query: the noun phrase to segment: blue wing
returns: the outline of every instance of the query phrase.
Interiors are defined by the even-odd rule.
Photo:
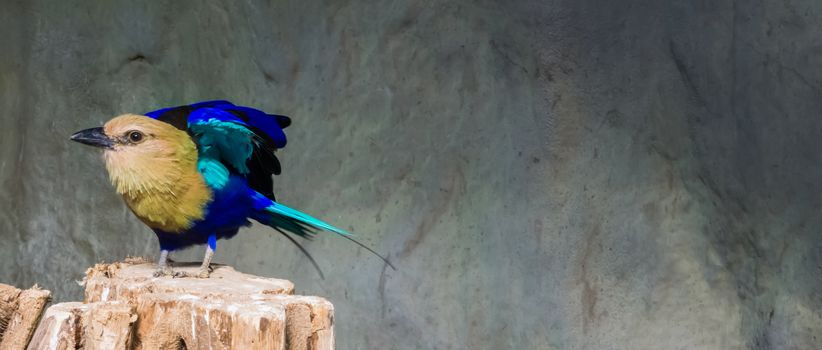
[[[253,108],[235,105],[225,100],[217,100],[197,103],[189,105],[167,108],[145,113],[150,117],[167,122],[183,130],[194,120],[202,122],[202,119],[190,114],[199,111],[219,120],[240,124],[246,126],[277,148],[283,148],[286,144],[286,137],[283,129],[289,126],[291,122],[289,117],[281,115],[269,114]]]
[[[285,147],[287,141],[283,129],[289,126],[292,121],[287,116],[268,114],[256,109],[234,105],[224,99],[162,109],[146,113],[147,116],[166,122],[192,135],[200,147],[201,158],[207,157],[228,167],[230,171],[245,177],[251,188],[269,198],[274,199],[271,175],[278,175],[281,171],[280,163],[274,153],[277,149]]]

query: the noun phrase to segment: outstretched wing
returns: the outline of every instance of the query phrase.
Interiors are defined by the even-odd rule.
[[[267,114],[257,109],[235,105],[228,101],[217,100],[157,110],[145,114],[150,117],[170,124],[189,133],[198,144],[201,162],[200,166],[205,175],[217,181],[228,174],[220,173],[222,167],[208,167],[218,161],[231,172],[246,178],[251,188],[274,201],[273,186],[271,176],[280,174],[281,166],[273,151],[286,146],[286,137],[283,129],[289,126],[291,122],[290,118],[280,115]]]

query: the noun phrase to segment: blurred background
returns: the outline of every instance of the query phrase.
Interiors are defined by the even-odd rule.
[[[277,199],[356,233],[359,239],[388,256],[399,268],[395,272],[357,246],[329,234],[305,244],[327,274],[323,281],[299,251],[273,230],[255,227],[218,246],[216,260],[248,273],[293,280],[300,293],[323,295],[335,304],[338,349],[822,349],[822,197],[822,2],[815,0],[607,1],[603,0],[499,1],[116,1],[0,0],[0,281],[26,287],[36,283],[54,292],[56,302],[83,298],[77,282],[91,264],[137,255],[157,257],[156,237],[128,211],[109,184],[99,152],[67,140],[74,131],[100,125],[115,115],[220,98],[293,117],[288,146],[279,153],[284,172],[274,180]],[[176,259],[199,261],[201,248],[177,254]]]

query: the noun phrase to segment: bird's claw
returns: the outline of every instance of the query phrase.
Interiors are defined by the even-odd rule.
[[[172,271],[171,267],[165,266],[167,267],[161,267],[156,270],[153,274],[154,278],[155,277],[173,276],[174,272]]]
[[[201,278],[208,278],[210,277],[211,267],[209,267],[205,269],[200,269],[196,277]]]
[[[209,267],[208,269],[202,268],[196,273],[191,273],[183,271],[178,271],[173,274],[174,279],[175,278],[208,278],[210,277],[210,273],[212,269]]]

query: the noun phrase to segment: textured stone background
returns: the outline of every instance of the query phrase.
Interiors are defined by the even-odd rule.
[[[0,6],[0,223],[0,280],[23,286],[37,283],[55,292],[58,301],[81,298],[77,281],[88,264],[135,255],[156,255],[156,239],[128,211],[108,185],[99,154],[67,140],[71,132],[100,124],[114,115],[221,97],[295,117],[288,147],[280,154],[285,172],[275,179],[278,199],[357,232],[360,238],[391,257],[400,268],[395,272],[345,240],[329,236],[307,243],[328,276],[323,281],[289,243],[272,231],[256,227],[219,246],[217,260],[249,273],[293,279],[302,292],[327,296],[336,306],[339,349],[822,349],[822,197],[822,2],[817,0],[707,1],[312,1],[1,1]],[[183,259],[200,259],[200,249],[182,253]]]

